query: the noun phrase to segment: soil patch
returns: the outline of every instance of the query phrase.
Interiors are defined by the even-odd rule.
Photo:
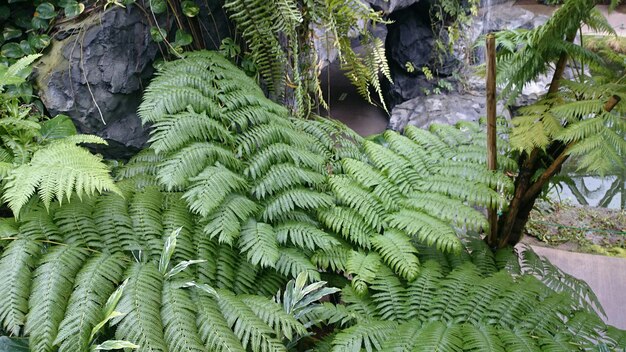
[[[534,245],[545,246],[570,251],[608,255],[626,258],[626,210],[618,210],[585,206],[576,206],[565,203],[550,203],[542,201],[537,204],[536,208],[531,214],[527,227],[527,235],[523,242]]]

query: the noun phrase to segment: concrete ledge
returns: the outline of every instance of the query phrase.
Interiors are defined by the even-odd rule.
[[[605,321],[609,324],[621,329],[626,329],[626,259],[581,253],[570,252],[538,246],[531,246],[536,253],[545,257],[551,262],[565,272],[579,279],[586,281],[594,291],[602,305],[607,315]]]

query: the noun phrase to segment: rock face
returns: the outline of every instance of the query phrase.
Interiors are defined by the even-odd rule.
[[[388,91],[388,97],[392,110],[389,127],[396,130],[401,130],[408,124],[426,128],[432,123],[454,123],[460,120],[474,121],[486,114],[484,79],[471,73],[471,69],[466,70],[465,78],[462,85],[457,85],[450,93],[442,90],[443,94],[427,95],[426,91],[432,93],[434,84],[441,76],[454,84],[456,80],[449,76],[453,70],[461,67],[461,63],[484,61],[484,53],[480,51],[473,53],[474,58],[468,58],[466,48],[458,48],[453,58],[448,58],[438,76],[433,80],[429,81],[419,72],[411,74],[407,72],[405,67],[399,67],[403,62],[410,61],[415,68],[425,65],[430,67],[431,62],[427,60],[433,41],[429,23],[426,29],[426,19],[416,17],[404,19],[404,13],[410,10],[416,11],[419,7],[415,6],[410,9],[400,11],[402,20],[397,22],[398,28],[390,26],[387,44],[394,82]],[[505,29],[534,28],[544,23],[548,18],[514,6],[512,2],[481,9],[479,15],[468,30],[468,39],[473,43],[484,33]],[[515,105],[526,105],[535,101],[546,92],[550,75],[542,77],[527,85]],[[499,102],[497,113],[508,117],[509,113]]]
[[[391,18],[394,22],[388,26],[388,33],[386,45],[388,58],[393,80],[387,91],[387,100],[390,106],[394,106],[400,103],[431,91],[436,87],[437,79],[427,80],[422,70],[423,67],[428,67],[434,74],[437,67],[437,77],[449,77],[459,65],[460,61],[455,56],[440,52],[435,49],[436,39],[431,26],[428,3],[418,3],[410,7],[392,14]],[[446,41],[444,32],[441,41]]]
[[[144,145],[148,138],[148,132],[142,126],[136,112],[144,85],[153,72],[152,63],[159,49],[150,38],[150,25],[136,5],[124,9],[113,6],[110,10],[87,18],[80,23],[71,25],[57,34],[49,52],[43,59],[37,70],[37,80],[42,101],[51,115],[64,114],[70,116],[81,133],[95,134],[104,138],[109,142],[109,147],[99,151],[109,157],[126,158]]]
[[[388,14],[392,13],[397,10],[401,10],[410,6],[418,2],[420,0],[365,0],[363,1],[371,5],[374,9],[379,10],[384,12],[382,13]]]

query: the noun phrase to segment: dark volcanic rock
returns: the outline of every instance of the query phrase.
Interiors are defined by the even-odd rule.
[[[459,60],[453,56],[436,50],[435,45],[436,39],[432,30],[428,3],[419,3],[401,11],[395,13],[390,17],[394,22],[388,26],[388,32],[386,44],[388,59],[394,83],[387,89],[387,100],[391,107],[420,95],[424,95],[427,90],[434,90],[437,79],[428,81],[422,71],[422,67],[426,67],[439,77],[449,77],[459,65]],[[446,41],[444,32],[441,41]]]
[[[153,72],[152,63],[157,55],[158,47],[150,38],[150,25],[136,5],[125,9],[114,6],[108,11],[90,16],[81,22],[69,25],[61,31],[51,45],[50,52],[44,56],[37,70],[37,78],[41,99],[51,115],[64,114],[70,116],[81,133],[98,135],[109,141],[110,146],[99,151],[112,158],[125,158],[144,146],[148,138],[148,132],[141,124],[136,112],[144,85]]]

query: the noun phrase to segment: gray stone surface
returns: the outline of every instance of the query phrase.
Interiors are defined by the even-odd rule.
[[[153,72],[152,63],[158,52],[157,45],[151,40],[149,31],[150,25],[137,6],[129,6],[127,10],[113,6],[110,10],[90,16],[81,22],[68,25],[57,34],[49,52],[37,67],[37,81],[42,101],[51,115],[64,114],[70,116],[81,133],[96,134],[109,141],[110,146],[100,151],[109,157],[120,158],[128,157],[144,145],[148,137],[146,129],[142,127],[136,111],[141,99],[141,93],[147,80]]]
[[[412,125],[422,128],[426,128],[434,123],[443,124],[453,124],[459,121],[478,121],[478,118],[486,116],[486,108],[484,95],[471,94],[467,93],[461,94],[453,93],[444,95],[419,96],[394,107],[392,111],[389,124],[389,128],[399,131],[408,125]],[[508,112],[500,102],[497,108],[497,114],[506,116]]]

